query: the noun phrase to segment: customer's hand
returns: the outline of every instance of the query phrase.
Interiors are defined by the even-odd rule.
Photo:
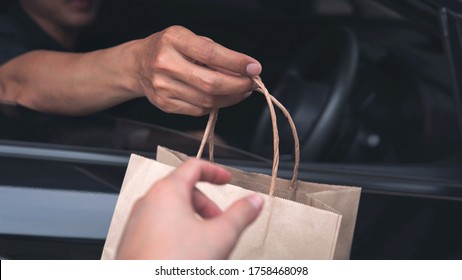
[[[191,159],[175,170],[168,176],[155,184],[145,196],[138,200],[133,208],[120,243],[116,258],[121,259],[223,259],[228,257],[243,230],[256,219],[262,208],[263,202],[261,196],[255,194],[236,202],[223,212],[212,202],[193,186],[199,181],[204,181],[216,184],[223,184],[228,182],[231,177],[230,173],[224,169],[211,163],[195,159]],[[198,218],[198,214],[203,218]]]
[[[258,76],[261,71],[261,66],[258,61],[244,54],[233,51],[222,46],[205,37],[199,36],[182,26],[172,26],[141,41],[143,44],[141,56],[139,59],[140,65],[138,74],[143,87],[142,91],[151,102],[163,111],[197,116],[207,114],[211,108],[228,106],[238,103],[248,96],[255,87],[249,76]]]

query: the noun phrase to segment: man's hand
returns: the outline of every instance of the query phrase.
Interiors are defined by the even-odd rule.
[[[21,105],[38,111],[69,115],[83,115],[109,108],[129,100],[145,96],[157,107],[166,112],[198,116],[208,113],[211,108],[228,106],[239,102],[248,96],[255,86],[249,76],[258,76],[261,71],[261,64],[251,57],[228,49],[207,38],[196,35],[187,29],[179,26],[174,26],[143,39],[131,41],[111,48],[85,53],[71,53],[41,50],[32,51],[19,56],[0,66],[0,102]]]
[[[166,112],[193,115],[198,116],[206,114],[214,107],[224,107],[238,103],[248,96],[255,86],[248,76],[258,76],[262,70],[259,62],[248,56],[228,49],[207,38],[197,35],[182,26],[172,26],[145,39],[144,52],[139,60],[141,64],[139,76],[143,86],[143,91],[148,99],[159,108]]]
[[[196,182],[203,181],[219,184],[227,183],[231,178],[230,173],[224,169],[211,163],[195,159],[190,159],[165,178],[154,185],[147,194],[135,203],[120,242],[116,258],[121,259],[224,259],[228,257],[243,230],[256,219],[262,208],[263,202],[262,197],[255,194],[236,202],[224,212],[194,187]],[[199,218],[198,213],[203,219]]]

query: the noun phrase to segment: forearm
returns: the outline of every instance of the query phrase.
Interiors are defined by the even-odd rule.
[[[34,51],[20,56],[1,66],[0,71],[0,102],[18,104],[40,111],[52,113],[71,115],[84,115],[108,108],[134,98],[143,96],[139,79],[136,72],[139,52],[135,49],[139,42],[134,41],[113,48],[80,54],[46,51]]]
[[[212,109],[233,105],[245,99],[256,86],[248,76],[260,75],[261,66],[256,60],[248,56],[228,49],[212,41],[197,35],[180,26],[174,26],[154,34],[144,39],[130,42],[108,49],[82,54],[74,54],[44,51],[34,51],[16,58],[0,67],[0,101],[18,104],[40,111],[71,115],[82,115],[102,110],[137,97],[146,96],[151,103],[165,112],[198,116],[206,114]]]

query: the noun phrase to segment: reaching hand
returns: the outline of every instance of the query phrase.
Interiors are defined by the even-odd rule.
[[[262,70],[259,62],[249,56],[233,51],[222,46],[205,37],[199,36],[183,27],[177,26],[172,26],[141,41],[143,45],[140,59],[139,76],[146,97],[155,105],[166,112],[193,115],[198,116],[207,114],[211,108],[228,106],[238,103],[248,96],[255,87],[249,76],[258,76]]]
[[[183,27],[173,26],[143,39],[131,41],[111,48],[84,53],[74,53],[40,50],[32,51],[19,56],[0,66],[0,102],[6,102],[10,104],[18,104],[39,111],[69,115],[83,115],[100,111],[130,100],[145,96],[153,104],[165,112],[198,116],[207,114],[211,108],[218,108],[233,105],[245,99],[255,87],[250,77],[259,75],[261,71],[261,64],[249,56],[226,48],[205,37],[199,36]]]
[[[262,198],[255,194],[237,201],[224,212],[193,186],[199,181],[204,181],[216,184],[226,184],[231,178],[230,173],[224,169],[211,163],[195,159],[190,159],[152,187],[147,194],[135,203],[123,234],[116,257],[120,259],[224,259],[228,257],[243,230],[256,219],[262,208],[263,204]],[[197,217],[198,213],[202,218]]]

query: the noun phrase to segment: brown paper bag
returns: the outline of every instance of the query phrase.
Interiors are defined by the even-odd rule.
[[[200,190],[220,207],[224,209],[238,199],[253,192],[261,193],[265,201],[264,207],[260,215],[254,223],[246,229],[230,256],[231,259],[348,259],[350,253],[360,195],[360,188],[310,183],[296,180],[298,165],[298,138],[292,121],[284,107],[268,94],[261,81],[257,80],[260,86],[261,91],[265,93],[272,117],[275,148],[272,176],[245,172],[229,168],[233,176],[232,182],[224,186],[217,186],[207,183],[198,183],[196,187]],[[131,156],[102,255],[102,259],[113,259],[127,219],[133,204],[157,181],[163,178],[186,159],[186,155],[158,146],[156,161],[135,155]],[[273,103],[281,108],[291,124],[296,144],[296,162],[292,181],[276,178],[278,159],[278,141]],[[207,139],[212,142],[217,110],[213,110],[198,155],[200,156]],[[209,155],[213,160],[213,144],[209,143]]]
[[[274,193],[275,198],[265,195],[265,205],[261,215],[245,232],[230,258],[241,259],[345,259],[349,258],[360,193],[360,188],[318,184],[298,181],[296,189],[292,192],[287,188],[290,180],[277,179],[277,187]],[[252,191],[266,194],[272,177],[265,175],[245,172],[227,167],[233,176],[232,181],[226,186],[214,186],[210,184],[201,184],[196,187],[200,190],[217,204],[224,209],[234,201],[244,196],[249,195]],[[157,153],[157,161],[173,166],[177,166],[187,159],[186,155],[158,146]]]

